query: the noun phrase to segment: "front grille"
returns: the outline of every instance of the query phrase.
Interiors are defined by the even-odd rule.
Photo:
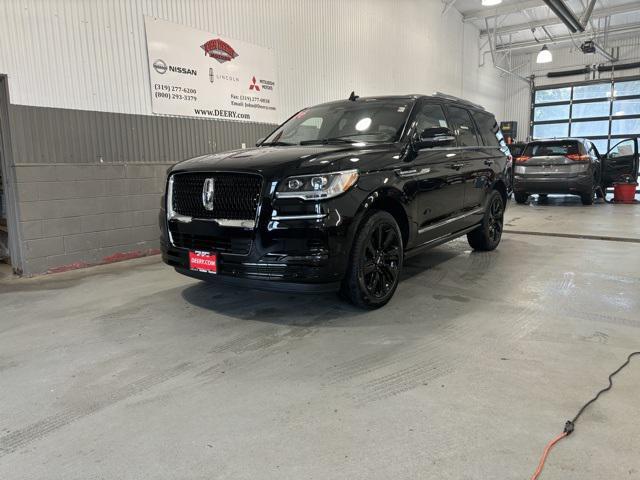
[[[254,220],[259,200],[262,181],[260,176],[252,174],[230,173],[201,173],[184,173],[176,174],[173,178],[172,207],[175,213],[189,217],[209,219],[245,220]],[[214,183],[213,209],[209,210],[205,209],[203,202],[203,186],[207,178],[212,178]]]
[[[228,253],[240,255],[247,255],[250,251],[252,244],[252,238],[231,238],[219,236],[206,235],[202,235],[191,233],[181,232],[174,225],[170,225],[169,228],[174,246],[180,248],[212,252]]]

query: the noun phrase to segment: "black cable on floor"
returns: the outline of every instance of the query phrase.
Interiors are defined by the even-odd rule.
[[[563,433],[559,435],[549,442],[545,448],[543,454],[536,470],[531,479],[532,480],[537,480],[544,466],[547,457],[552,447],[561,440],[569,435],[574,431],[575,423],[586,409],[599,398],[601,394],[611,389],[613,384],[612,381],[613,377],[627,366],[633,356],[640,355],[640,351],[635,351],[628,355],[627,360],[617,369],[608,376],[608,386],[599,391],[595,396],[582,406],[574,418],[566,422]]]
[[[630,353],[625,362],[617,369],[608,376],[609,385],[601,390],[590,400],[582,406],[574,418],[570,421],[572,425],[577,421],[587,407],[596,401],[600,396],[603,393],[610,390],[612,387],[612,378],[617,374],[629,364],[632,357],[636,355],[640,355],[640,351],[637,351]]]

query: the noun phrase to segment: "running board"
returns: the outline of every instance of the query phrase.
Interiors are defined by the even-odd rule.
[[[404,258],[409,258],[416,255],[421,253],[429,249],[440,245],[461,236],[470,232],[481,226],[481,222],[459,231],[436,238],[413,248],[404,252]]]

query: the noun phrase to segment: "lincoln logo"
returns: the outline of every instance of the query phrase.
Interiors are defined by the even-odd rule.
[[[208,211],[212,211],[214,207],[214,198],[215,186],[213,178],[206,178],[204,182],[202,194],[202,201],[204,208]]]
[[[201,45],[201,47],[204,51],[206,55],[211,57],[222,63],[232,60],[238,56],[238,55],[231,46],[219,38],[207,41],[205,44]]]

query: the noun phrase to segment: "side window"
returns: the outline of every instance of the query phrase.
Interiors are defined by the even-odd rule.
[[[449,128],[443,109],[441,105],[433,103],[431,104],[425,102],[420,108],[415,118],[416,126],[416,130],[419,136],[426,128],[433,128],[442,127]]]
[[[459,107],[452,106],[448,106],[449,118],[455,128],[459,146],[475,146],[480,145],[475,125],[470,115],[467,110]]]
[[[599,157],[599,155],[595,145],[590,142],[587,143],[587,144],[589,148],[588,151],[589,156],[594,160],[597,160]]]
[[[611,158],[615,158],[619,157],[630,156],[634,154],[634,141],[629,139],[628,140],[624,140],[619,143],[612,148],[609,152],[608,157]]]
[[[477,125],[484,144],[488,146],[499,147],[500,145],[500,140],[503,138],[501,133],[498,137],[499,128],[494,117],[490,114],[473,111],[472,115]]]

